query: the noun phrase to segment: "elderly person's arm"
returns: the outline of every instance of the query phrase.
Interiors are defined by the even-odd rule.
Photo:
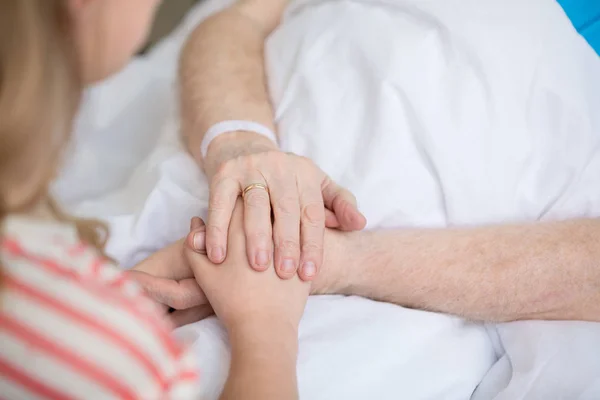
[[[333,231],[326,245],[332,245],[332,259],[327,254],[322,276],[315,283],[316,292],[324,293],[337,293],[362,296],[413,308],[447,313],[482,321],[509,321],[531,319],[600,321],[600,219],[582,219],[572,221],[451,229],[415,229],[339,234]]]
[[[322,264],[324,225],[350,231],[363,228],[367,222],[358,211],[352,194],[335,184],[311,161],[279,150],[277,143],[264,135],[264,129],[237,128],[217,136],[209,142],[204,141],[206,132],[217,124],[227,121],[246,121],[275,132],[273,112],[268,95],[263,54],[265,40],[278,24],[288,0],[240,0],[236,4],[201,23],[191,35],[183,51],[180,70],[183,129],[184,138],[191,153],[205,172],[210,181],[210,199],[206,240],[208,257],[215,263],[222,263],[227,253],[227,233],[236,198],[245,191],[247,254],[250,265],[258,271],[268,268],[272,255],[279,277],[290,278],[299,269],[300,278],[313,280]],[[201,150],[203,144],[208,146],[205,155]],[[226,129],[221,125],[214,132]]]
[[[231,7],[209,18],[198,26],[191,35],[183,51],[180,65],[183,135],[190,152],[198,162],[203,165],[208,176],[214,175],[219,165],[229,155],[215,149],[221,144],[244,138],[249,144],[270,149],[277,149],[277,144],[260,135],[249,132],[233,132],[219,136],[212,143],[207,159],[203,159],[201,152],[201,145],[204,135],[211,126],[224,120],[245,120],[258,122],[274,131],[273,112],[268,93],[263,59],[264,45],[266,38],[278,25],[288,0],[250,0],[237,2]]]

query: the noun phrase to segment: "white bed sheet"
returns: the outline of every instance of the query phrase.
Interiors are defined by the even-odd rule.
[[[600,114],[591,111],[600,109],[600,63],[552,0],[505,0],[295,1],[283,25],[273,34],[266,49],[271,92],[276,108],[283,148],[311,157],[329,174],[356,194],[372,228],[407,226],[441,226],[515,220],[530,220],[600,214]],[[600,330],[596,324],[527,322],[484,327],[445,316],[410,310],[357,298],[311,297],[301,327],[298,369],[301,397],[307,399],[468,399],[483,378],[474,399],[598,398]],[[82,113],[74,153],[55,189],[65,203],[81,214],[106,218],[114,229],[109,251],[127,267],[186,233],[190,216],[205,215],[207,196],[205,179],[180,146],[174,81],[178,51],[187,33],[199,20],[227,3],[216,0],[199,5],[182,26],[149,55],[137,60],[116,77],[89,91]],[[224,332],[215,318],[182,328],[177,334],[194,343],[198,351],[207,398],[216,398],[226,376],[229,354]]]

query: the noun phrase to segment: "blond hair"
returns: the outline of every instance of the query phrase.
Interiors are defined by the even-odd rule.
[[[83,87],[67,0],[0,0],[0,218],[15,212],[24,212],[44,202],[57,219],[76,223],[81,239],[99,248],[103,248],[107,232],[99,222],[76,220],[61,212],[49,195],[49,186],[60,165],[61,157],[67,145]]]

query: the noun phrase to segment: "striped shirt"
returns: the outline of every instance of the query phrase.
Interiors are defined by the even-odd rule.
[[[2,276],[0,287],[0,399],[197,399],[199,395],[197,371],[191,351],[185,351],[170,337],[170,325],[160,317],[154,304],[144,296],[140,289],[113,265],[100,257],[95,250],[80,242],[73,226],[52,222],[42,222],[19,217],[10,217],[5,221],[0,242],[0,256]]]

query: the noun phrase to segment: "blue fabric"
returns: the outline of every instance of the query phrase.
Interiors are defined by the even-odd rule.
[[[561,5],[581,35],[583,35],[600,56],[600,0],[557,0]]]

